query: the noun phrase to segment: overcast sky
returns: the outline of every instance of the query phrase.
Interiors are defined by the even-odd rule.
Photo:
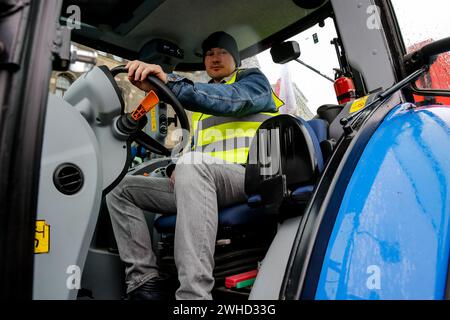
[[[450,36],[450,0],[429,0],[425,1],[409,0],[392,0],[402,32],[407,47],[419,42],[430,39],[438,40]],[[336,36],[333,24],[328,20],[324,28],[314,27],[293,38],[300,44],[301,52],[300,59],[315,67],[333,79],[333,68],[339,67],[334,50],[329,41]],[[308,100],[308,106],[314,114],[319,106],[328,103],[337,103],[332,83],[314,73],[293,60],[288,66],[291,78],[298,86]],[[280,76],[282,67],[273,63],[269,51],[269,49],[257,56],[262,70],[273,84]],[[319,41],[316,45],[312,37],[314,33],[318,33]]]
[[[406,46],[410,46],[417,43],[431,38],[435,40],[441,39],[445,37],[450,37],[450,0],[435,0],[419,1],[415,0],[411,1],[405,0],[392,0],[402,32],[403,33]]]

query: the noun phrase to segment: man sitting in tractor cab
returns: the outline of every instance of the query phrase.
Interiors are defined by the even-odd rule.
[[[218,209],[232,205],[245,202],[247,197],[244,191],[245,169],[250,144],[254,134],[263,121],[277,114],[282,102],[275,96],[267,79],[258,69],[239,70],[240,58],[235,38],[224,32],[220,31],[212,34],[202,43],[204,65],[207,73],[212,79],[208,84],[194,83],[177,75],[164,73],[160,66],[137,61],[129,62],[127,66],[130,81],[141,90],[148,91],[152,89],[146,80],[149,75],[154,75],[164,82],[188,110],[194,111],[192,125],[195,132],[193,151],[180,157],[170,179],[139,176],[127,176],[106,198],[121,259],[126,265],[126,278],[127,292],[130,299],[149,300],[164,298],[164,292],[158,270],[157,260],[152,248],[151,239],[144,215],[144,210],[165,214],[177,213],[174,249],[174,255],[180,286],[176,293],[176,299],[212,299],[211,292],[214,286],[213,274],[215,245],[218,226]]]

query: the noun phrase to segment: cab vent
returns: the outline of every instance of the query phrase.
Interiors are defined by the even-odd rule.
[[[62,193],[66,195],[73,195],[77,193],[82,188],[84,181],[83,174],[80,168],[73,164],[67,163],[59,166],[55,171],[53,179],[56,188]]]

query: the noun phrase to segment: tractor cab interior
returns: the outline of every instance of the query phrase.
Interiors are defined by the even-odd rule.
[[[195,73],[203,69],[201,50],[201,41],[209,34],[218,30],[230,32],[237,40],[242,59],[252,57],[280,44],[305,30],[317,25],[322,27],[327,18],[333,23],[332,7],[329,1],[272,1],[264,0],[215,2],[213,6],[207,0],[183,2],[172,0],[108,1],[108,6],[104,6],[102,1],[64,1],[61,22],[71,23],[70,8],[74,5],[81,7],[82,23],[72,30],[72,40],[85,46],[131,60],[137,59],[161,65],[166,72]],[[272,118],[263,123],[253,139],[246,168],[245,187],[249,201],[220,209],[214,273],[216,283],[213,294],[214,298],[233,299],[248,299],[251,287],[227,288],[224,281],[227,277],[258,269],[277,231],[278,224],[285,220],[302,214],[342,132],[331,132],[330,127],[335,127],[346,108],[345,103],[329,101],[318,108],[308,120],[296,115],[285,114]],[[104,199],[104,191],[101,208],[84,267],[81,288],[78,292],[78,299],[98,298],[102,299],[119,298],[124,294],[123,279],[124,267],[120,261]],[[173,244],[176,215],[160,215],[156,212],[148,214],[148,224],[153,236],[154,250],[158,253],[161,269],[173,279],[176,288],[176,271],[173,255]],[[156,157],[130,169],[127,174],[165,177],[164,169],[171,160],[166,157]],[[299,57],[299,52],[284,57],[283,64],[295,60]],[[342,68],[346,67],[341,47],[337,57]],[[272,61],[280,61],[276,54],[272,53]],[[330,44],[328,49],[334,53],[335,48]],[[354,90],[361,90],[359,83]]]

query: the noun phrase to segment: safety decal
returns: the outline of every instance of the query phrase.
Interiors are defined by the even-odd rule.
[[[49,253],[50,249],[50,225],[46,224],[45,220],[37,220],[36,222],[35,239],[35,247],[34,251],[36,255],[37,254]]]
[[[350,113],[353,113],[358,111],[362,109],[366,106],[367,102],[367,100],[369,96],[365,96],[365,97],[360,98],[354,101],[352,104],[350,108]]]
[[[157,128],[156,121],[156,110],[154,107],[151,111],[151,130],[152,132],[156,132]]]

